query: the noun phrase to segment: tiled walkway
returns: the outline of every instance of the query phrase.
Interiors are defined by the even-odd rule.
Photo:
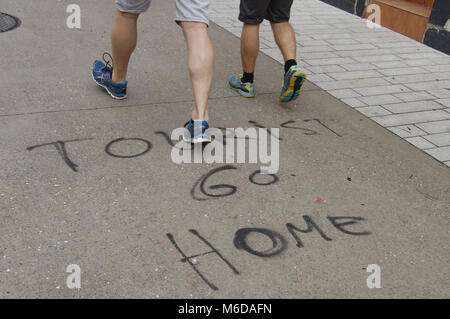
[[[450,56],[444,54],[424,45],[385,28],[372,29],[368,27],[365,20],[317,0],[294,0],[291,16],[291,22],[296,32],[299,60],[308,76],[309,80],[342,101],[450,167]],[[236,35],[240,36],[242,24],[238,19],[239,0],[212,0],[212,21]],[[265,21],[261,28],[261,51],[279,61],[284,62],[275,42],[269,24]]]

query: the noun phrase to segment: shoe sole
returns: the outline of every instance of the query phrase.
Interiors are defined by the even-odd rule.
[[[301,94],[301,88],[306,80],[307,77],[305,72],[298,72],[292,76],[290,81],[288,90],[280,97],[280,102],[287,102],[292,101],[298,98]]]
[[[234,87],[229,83],[228,83],[230,88],[237,92],[242,96],[246,98],[254,98],[255,96],[255,94],[251,95],[245,95],[248,93],[241,91],[241,90]]]
[[[95,83],[100,87],[104,88],[110,96],[114,99],[118,100],[122,100],[127,98],[127,95],[126,95],[123,97],[118,97],[112,94],[108,88],[102,84],[96,81],[93,75],[92,76],[92,77]]]
[[[210,137],[209,139],[205,138],[198,138],[189,140],[185,139],[184,135],[183,137],[183,141],[184,141],[188,143],[194,144],[205,143],[210,143],[211,141]]]

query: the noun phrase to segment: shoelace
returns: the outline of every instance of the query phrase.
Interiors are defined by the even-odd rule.
[[[107,52],[104,52],[102,57],[104,62],[105,62],[105,67],[106,69],[111,71],[111,75],[112,74],[113,68],[113,59],[111,55]],[[109,57],[109,62],[105,57],[105,56]]]
[[[111,77],[112,77],[113,69],[113,60],[112,56],[108,52],[104,52],[102,57],[104,62],[105,62],[105,67],[103,68],[110,72]],[[123,92],[127,89],[122,87],[121,92]],[[109,60],[106,59],[105,56],[109,58]]]

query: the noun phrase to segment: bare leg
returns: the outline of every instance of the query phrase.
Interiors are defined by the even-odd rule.
[[[116,14],[113,23],[111,35],[112,49],[112,54],[114,61],[114,66],[112,78],[112,81],[118,83],[125,82],[126,79],[128,66],[131,55],[136,48],[137,40],[137,24],[138,14],[127,13],[116,10]]]
[[[208,100],[212,83],[214,70],[214,50],[208,32],[206,24],[199,22],[180,22],[186,40],[188,51],[188,65],[194,93],[195,101],[195,107],[192,113],[192,119],[209,121],[208,112]]]
[[[259,50],[259,25],[253,25],[244,23],[242,31],[241,40],[241,53],[242,65],[244,72],[249,73],[253,73],[255,69],[256,61],[258,56]]]
[[[272,30],[277,44],[281,51],[285,61],[291,60],[292,59],[296,60],[296,44],[295,33],[290,23],[289,22],[277,23],[271,23]]]

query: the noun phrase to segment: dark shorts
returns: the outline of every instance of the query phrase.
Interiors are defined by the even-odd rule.
[[[259,24],[265,19],[271,22],[277,23],[288,22],[290,18],[290,12],[293,0],[240,0],[240,9],[239,20],[245,23],[252,24]]]

